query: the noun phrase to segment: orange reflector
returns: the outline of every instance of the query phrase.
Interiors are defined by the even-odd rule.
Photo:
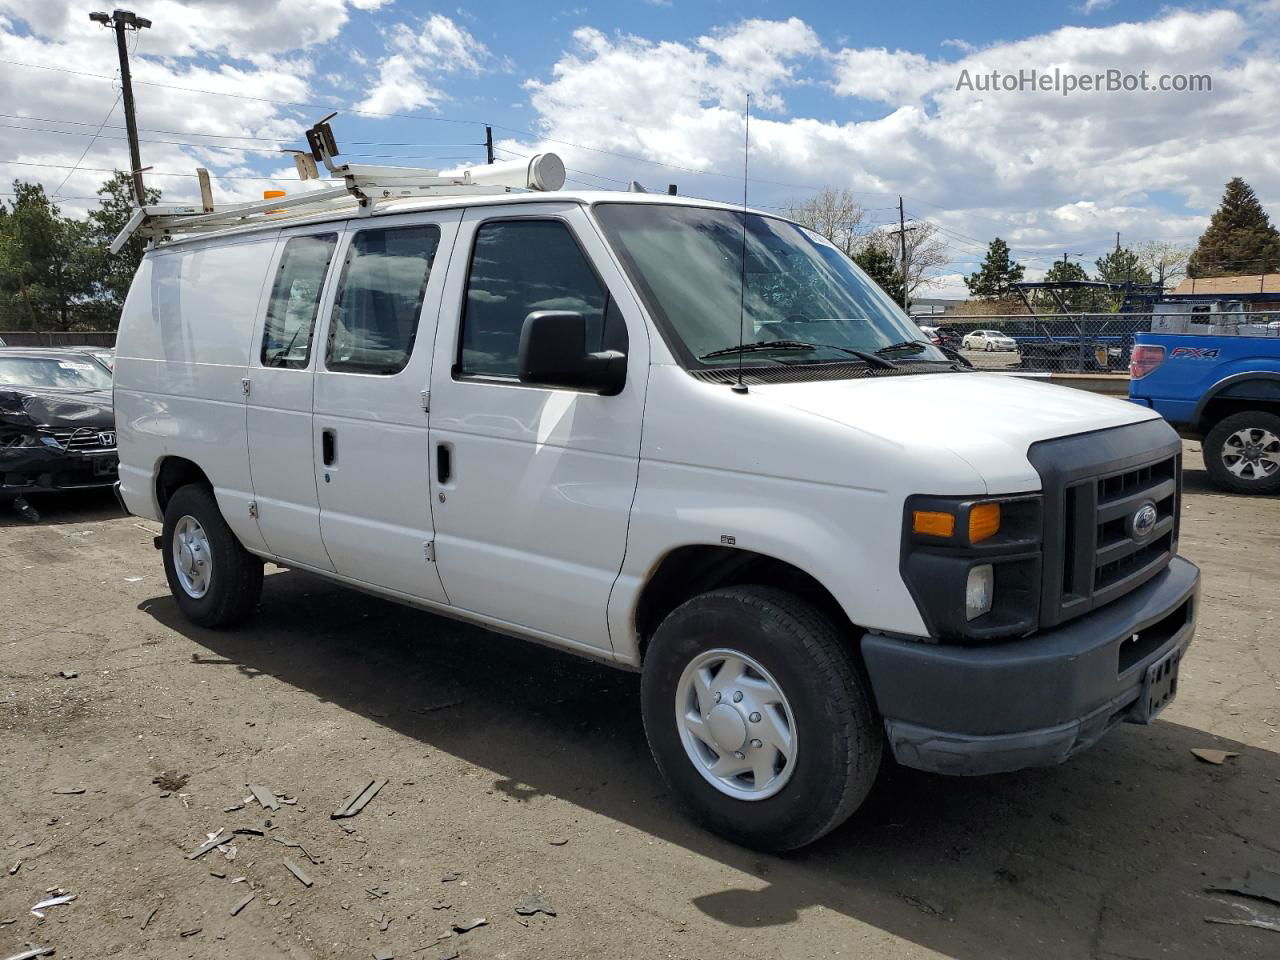
[[[263,189],[263,200],[272,199],[286,196],[286,191],[277,189]]]
[[[913,512],[913,531],[916,533],[948,538],[953,535],[955,527],[955,518],[952,514],[936,511],[918,511]]]
[[[988,539],[996,534],[1000,530],[1001,516],[1000,504],[996,503],[987,503],[974,506],[969,512],[969,542],[976,543]]]

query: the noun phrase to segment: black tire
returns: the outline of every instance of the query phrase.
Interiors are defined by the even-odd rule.
[[[643,666],[641,696],[646,733],[656,764],[673,793],[701,824],[735,842],[762,851],[783,852],[806,846],[838,826],[854,812],[870,791],[880,765],[884,736],[865,673],[850,645],[855,642],[814,606],[780,589],[757,586],[740,586],[708,592],[684,603],[662,622],[648,647]],[[675,717],[677,691],[684,669],[701,654],[724,646],[752,658],[768,671],[784,694],[794,716],[795,758],[790,777],[778,792],[764,799],[744,800],[722,792],[700,773],[687,753]]]
[[[1243,477],[1231,472],[1223,456],[1234,456],[1233,450],[1229,448],[1228,441],[1239,432],[1252,430],[1268,432],[1272,437],[1280,438],[1280,415],[1260,410],[1250,410],[1230,415],[1217,423],[1206,435],[1202,447],[1206,469],[1213,484],[1220,489],[1232,492],[1250,494],[1269,494],[1280,492],[1280,470],[1252,478]],[[1274,444],[1268,444],[1266,452],[1277,455]]]
[[[212,491],[204,485],[192,484],[182,487],[171,496],[165,511],[161,547],[167,581],[179,608],[187,619],[199,626],[213,628],[229,626],[241,622],[253,612],[260,598],[263,578],[263,562],[246,551],[225,522]],[[203,530],[207,539],[212,563],[206,592],[198,598],[187,591],[178,575],[173,549],[174,531],[183,517],[192,517]]]

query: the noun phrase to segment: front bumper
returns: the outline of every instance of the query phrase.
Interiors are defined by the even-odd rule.
[[[1136,719],[1147,667],[1173,651],[1184,651],[1191,641],[1198,611],[1199,569],[1176,555],[1166,569],[1132,592],[1066,624],[1022,639],[976,646],[934,644],[867,634],[862,639],[863,655],[895,759],[903,765],[927,771],[960,775],[977,775],[1057,764],[1093,744],[1117,722]]]
[[[108,487],[118,480],[118,459],[114,449],[99,452],[83,453],[46,447],[25,447],[0,450],[0,497],[10,498],[35,493]]]

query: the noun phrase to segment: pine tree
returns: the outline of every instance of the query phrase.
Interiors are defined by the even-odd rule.
[[[982,300],[998,300],[1004,298],[1008,295],[1010,284],[1023,280],[1024,268],[1021,264],[1011,261],[1009,247],[1003,240],[997,237],[991,241],[985,258],[978,271],[965,278],[965,283],[971,295]]]
[[[1193,277],[1248,275],[1280,270],[1280,234],[1270,220],[1251,187],[1241,177],[1235,177],[1227,184],[1223,198],[1188,263],[1187,275]]]
[[[861,249],[852,259],[869,275],[894,302],[900,304],[903,297],[903,283],[899,260],[884,243],[872,240],[864,243]]]
[[[1151,272],[1144,266],[1138,254],[1126,247],[1117,246],[1115,250],[1096,261],[1099,280],[1115,284],[1152,284]]]
[[[1096,308],[1094,291],[1087,289],[1064,289],[1057,291],[1057,298],[1046,292],[1038,293],[1033,301],[1038,312],[1049,313],[1060,313],[1059,297],[1071,312],[1085,312]],[[1076,263],[1065,259],[1054,262],[1043,278],[1045,283],[1061,283],[1086,281],[1090,279],[1086,270]]]

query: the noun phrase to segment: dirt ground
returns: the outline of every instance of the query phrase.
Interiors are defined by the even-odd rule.
[[[248,629],[224,633],[194,629],[176,614],[152,540],[155,525],[120,515],[109,495],[38,501],[41,523],[0,515],[0,957],[34,944],[56,948],[56,957],[413,958],[735,958],[1248,958],[1280,955],[1280,931],[1207,923],[1205,917],[1246,918],[1241,897],[1205,891],[1252,868],[1280,868],[1280,652],[1274,627],[1280,596],[1280,499],[1246,499],[1213,492],[1189,444],[1183,551],[1205,570],[1199,635],[1182,667],[1180,696],[1152,727],[1121,726],[1095,748],[1062,767],[965,781],[893,769],[850,823],[812,847],[790,857],[757,856],[700,831],[683,819],[651,765],[639,720],[638,678],[282,571],[268,575],[260,615]],[[376,778],[388,783],[355,818],[329,818],[351,791]],[[193,861],[187,856],[218,828],[262,831],[233,835],[234,859],[216,849]],[[29,911],[53,887],[77,896],[39,920]],[[268,811],[249,798],[251,784],[297,802]],[[537,892],[556,913],[519,916],[513,907]],[[1201,746],[1238,753],[1218,767],[1191,756]],[[288,859],[307,874],[309,889],[284,867]],[[1280,906],[1252,901],[1259,914],[1280,915]],[[475,917],[487,924],[455,933]]]

